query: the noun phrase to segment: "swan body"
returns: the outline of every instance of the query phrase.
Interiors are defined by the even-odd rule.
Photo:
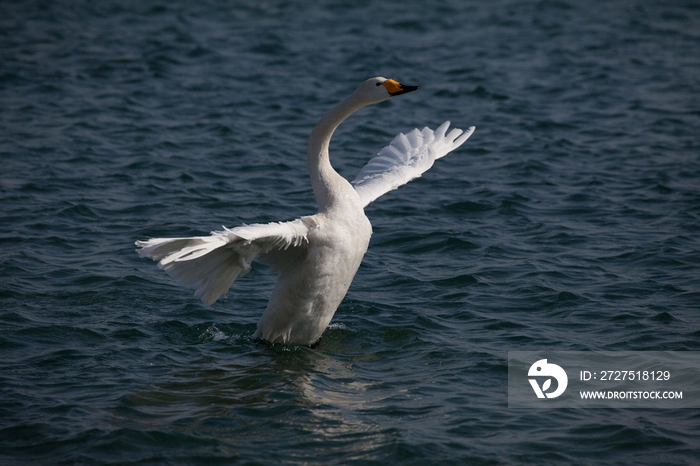
[[[434,161],[460,146],[475,131],[473,126],[465,132],[456,128],[446,134],[450,122],[445,122],[435,131],[426,128],[399,135],[364,167],[351,184],[331,167],[329,155],[329,142],[336,128],[350,115],[361,108],[419,88],[377,76],[366,81],[354,92],[320,119],[309,138],[307,158],[312,187],[319,206],[318,213],[288,222],[246,225],[212,232],[210,236],[183,238],[156,238],[137,242],[139,256],[153,259],[178,283],[195,289],[195,295],[208,305],[226,293],[237,277],[249,272],[253,259],[270,265],[271,272],[278,274],[277,281],[268,304],[258,324],[254,337],[286,344],[310,345],[319,340],[345,295],[368,247],[372,229],[363,209],[377,198],[419,176],[431,167]]]

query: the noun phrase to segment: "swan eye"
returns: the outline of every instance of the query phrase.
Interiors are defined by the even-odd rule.
[[[381,85],[380,81],[379,83],[378,81],[376,84],[377,87]]]

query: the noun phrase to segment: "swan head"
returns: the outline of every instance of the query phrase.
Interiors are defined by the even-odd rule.
[[[375,77],[367,80],[354,92],[369,104],[382,102],[396,96],[420,89],[418,86],[410,86],[404,85],[392,79],[388,79],[383,77]]]

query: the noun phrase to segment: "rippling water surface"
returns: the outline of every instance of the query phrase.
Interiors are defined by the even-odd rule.
[[[115,2],[18,1],[0,3],[0,356],[0,464],[275,464],[557,464],[693,464],[700,455],[698,410],[516,410],[507,408],[507,350],[700,350],[700,12],[695,2],[591,1],[491,2],[417,1]],[[215,305],[207,308],[134,251],[133,240],[157,236],[187,236],[237,224],[289,219],[316,211],[305,164],[305,143],[315,120],[367,78],[378,74],[421,86],[421,91],[360,111],[338,130],[332,144],[333,164],[349,179],[398,132],[451,120],[456,127],[477,126],[475,136],[418,180],[383,197],[367,209],[375,231],[369,251],[350,290],[318,348],[265,347],[250,338],[275,280],[259,265]]]

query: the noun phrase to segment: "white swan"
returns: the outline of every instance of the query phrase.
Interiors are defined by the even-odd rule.
[[[254,337],[287,344],[310,345],[319,340],[345,295],[367,249],[372,231],[370,223],[364,212],[364,207],[377,198],[419,176],[431,167],[434,161],[460,146],[475,131],[473,126],[467,130],[453,129],[446,135],[450,122],[445,122],[434,132],[427,127],[420,131],[416,129],[406,135],[400,134],[362,169],[351,185],[332,168],[329,158],[329,142],[334,131],[346,118],[359,109],[417,89],[382,77],[376,77],[366,81],[354,92],[320,119],[310,137],[307,154],[311,183],[320,209],[317,214],[282,223],[254,224],[212,232],[210,236],[183,238],[156,238],[137,242],[139,256],[153,258],[178,283],[195,289],[195,295],[208,305],[226,293],[236,278],[248,272],[255,257],[271,266],[271,271],[279,276],[268,305],[259,322]]]

